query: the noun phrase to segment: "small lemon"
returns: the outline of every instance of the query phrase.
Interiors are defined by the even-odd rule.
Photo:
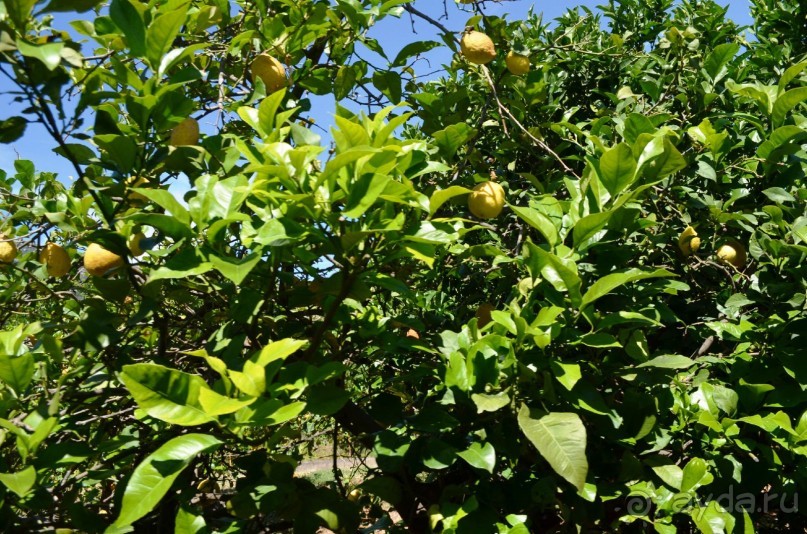
[[[91,243],[87,248],[84,255],[84,266],[88,273],[94,276],[104,276],[106,273],[123,265],[123,258],[116,254],[104,248],[100,245],[96,243]]]
[[[48,275],[52,277],[61,277],[66,275],[70,270],[71,264],[71,260],[69,255],[63,247],[55,243],[48,242],[40,254],[39,261],[46,266]]]
[[[282,63],[271,55],[263,53],[257,56],[253,61],[250,68],[253,81],[257,78],[261,79],[265,85],[267,94],[273,93],[286,86],[287,82],[286,70]]]
[[[6,236],[0,233],[0,263],[11,263],[16,257],[18,253],[18,250],[14,241],[8,240]]]
[[[142,240],[145,239],[145,235],[141,232],[137,232],[129,237],[127,241],[127,245],[130,252],[133,257],[137,257],[143,254],[143,251],[141,243]]]
[[[463,56],[470,62],[476,64],[486,64],[496,58],[496,51],[493,41],[484,33],[474,30],[463,34],[460,43],[460,48]]]
[[[501,185],[495,182],[488,181],[479,184],[474,188],[468,199],[468,205],[469,209],[474,216],[484,219],[496,218],[501,212],[504,206],[505,194]]]
[[[171,146],[197,145],[199,141],[199,135],[200,131],[198,122],[192,118],[186,118],[172,130],[169,142]]]
[[[530,69],[530,61],[529,57],[509,51],[505,59],[506,67],[513,75],[522,75],[528,73]]]
[[[696,232],[692,226],[687,226],[685,230],[680,235],[678,241],[678,245],[681,252],[685,257],[689,256],[699,249],[701,241]]]
[[[737,269],[743,268],[747,260],[747,255],[744,246],[738,242],[732,240],[720,246],[717,252],[717,256],[720,261],[733,265]]]

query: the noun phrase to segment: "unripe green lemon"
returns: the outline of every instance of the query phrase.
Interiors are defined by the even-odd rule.
[[[186,118],[173,129],[171,133],[169,144],[173,146],[193,145],[197,145],[199,141],[199,135],[200,131],[198,122],[192,118]]]

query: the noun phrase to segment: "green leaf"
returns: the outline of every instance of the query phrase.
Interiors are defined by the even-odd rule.
[[[433,136],[442,156],[448,159],[452,158],[456,153],[475,133],[474,129],[464,123],[457,123],[449,126],[442,130],[435,132]]]
[[[735,526],[736,520],[729,512],[725,511],[717,501],[713,500],[708,502],[706,506],[698,506],[693,508],[689,513],[698,529],[704,534],[723,534],[733,532]]]
[[[506,406],[510,403],[510,398],[508,394],[503,392],[496,394],[482,394],[474,393],[471,397],[477,408],[477,413],[490,412],[496,411]]]
[[[5,9],[17,28],[22,29],[26,26],[32,10],[37,0],[4,0]]]
[[[41,10],[44,12],[73,12],[80,13],[88,11],[103,3],[104,0],[51,0],[46,7]]]
[[[637,368],[648,367],[670,369],[683,369],[688,368],[696,364],[697,362],[685,356],[672,354],[658,356],[648,361],[636,365]]]
[[[708,471],[708,466],[704,460],[696,457],[689,460],[684,468],[681,482],[680,491],[685,492],[693,491],[704,485],[708,485],[713,480],[713,476]]]
[[[390,65],[392,67],[399,67],[404,66],[409,58],[429,51],[442,45],[435,41],[415,41],[404,46]]]
[[[357,181],[351,185],[348,197],[343,215],[351,218],[357,218],[364,214],[376,201],[383,191],[391,179],[389,176],[380,174],[365,174]]]
[[[740,49],[740,44],[733,43],[724,43],[717,46],[710,52],[704,61],[704,70],[710,78],[713,85],[726,76],[728,72],[728,65]]]
[[[550,413],[540,418],[535,418],[531,411],[526,405],[522,405],[518,415],[518,424],[525,435],[556,472],[579,490],[584,489],[588,468],[588,462],[585,454],[586,442],[586,430],[578,414],[558,412]]]
[[[131,188],[131,191],[141,194],[167,211],[181,223],[186,227],[190,228],[191,218],[187,209],[176,199],[172,193],[164,189],[138,188]]]
[[[201,390],[210,389],[201,377],[152,363],[140,363],[142,364],[125,365],[119,376],[141,409],[153,417],[169,423],[184,426],[194,426],[214,421],[216,419],[204,410],[199,399]]]
[[[588,215],[578,220],[575,224],[573,230],[573,239],[575,248],[579,248],[588,240],[593,237],[608,224],[608,222],[615,213],[615,211],[605,211]]]
[[[196,515],[193,511],[183,506],[178,510],[175,520],[174,534],[202,534],[207,532],[207,526],[204,517],[200,515]]]
[[[626,188],[634,181],[637,162],[629,145],[625,143],[619,143],[614,147],[605,152],[601,157],[599,163],[599,176],[600,180],[611,195],[614,197]]]
[[[651,467],[655,474],[661,478],[664,483],[677,490],[680,490],[683,477],[683,470],[676,465],[663,465],[661,466]]]
[[[577,383],[582,377],[581,369],[579,364],[568,364],[560,362],[556,360],[550,360],[550,367],[555,377],[567,390],[571,391]]]
[[[581,304],[580,290],[582,283],[573,263],[564,261],[554,254],[545,251],[539,247],[528,241],[525,246],[524,256],[530,271],[534,279],[538,279],[539,275],[551,283],[556,290],[568,292],[573,305],[577,306]]]
[[[435,191],[430,198],[429,207],[429,213],[431,217],[445,202],[454,197],[462,195],[468,194],[472,191],[462,186],[451,186],[447,188]]]
[[[495,466],[496,459],[494,447],[489,443],[482,444],[475,442],[466,450],[456,454],[473,467],[484,470],[492,474]]]
[[[807,87],[800,87],[788,91],[778,96],[774,104],[771,119],[774,126],[778,126],[783,122],[790,111],[799,104],[807,99]]]
[[[244,258],[240,259],[219,256],[211,253],[207,258],[211,265],[224,276],[238,286],[242,284],[244,280],[257,265],[261,259],[261,254],[254,253]]]
[[[109,10],[110,17],[117,27],[123,31],[127,43],[133,56],[138,57],[143,57],[146,53],[146,30],[140,12],[127,0],[112,0]]]
[[[64,44],[63,42],[50,43],[41,45],[33,45],[26,42],[21,39],[17,39],[17,47],[20,53],[24,56],[40,60],[50,70],[56,69],[59,65],[62,59],[61,54]]]
[[[664,269],[660,269],[651,272],[634,268],[623,272],[610,274],[601,278],[591,285],[582,298],[579,308],[581,311],[588,305],[617,288],[623,285],[633,282],[645,279],[661,277],[671,277],[678,276]]]
[[[151,21],[146,32],[146,55],[150,63],[154,69],[158,68],[161,62],[162,57],[173,47],[174,41],[185,20],[190,1],[188,0],[180,3],[173,2],[169,9],[161,9],[161,14]]]
[[[0,122],[0,143],[10,143],[15,141],[21,137],[25,131],[28,121],[22,117],[18,116],[13,116]]]
[[[511,205],[510,207],[515,214],[525,222],[540,232],[552,249],[562,242],[558,230],[552,222],[547,216],[535,209],[528,207],[522,207]]]
[[[36,470],[33,466],[29,466],[18,472],[12,473],[0,473],[0,482],[4,485],[11,491],[20,497],[25,497],[33,488],[36,481]]]
[[[34,358],[30,352],[17,357],[12,356],[0,355],[0,380],[11,388],[18,396],[23,394],[30,384],[35,371]]]
[[[130,525],[152,511],[170,489],[174,481],[179,475],[200,453],[209,452],[221,445],[221,441],[212,436],[201,434],[186,434],[170,440],[151,454],[137,466],[128,482],[122,499],[120,513],[110,529],[119,529]]]

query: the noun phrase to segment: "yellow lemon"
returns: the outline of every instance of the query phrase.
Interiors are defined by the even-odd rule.
[[[502,186],[495,182],[488,181],[477,185],[468,198],[468,205],[469,209],[474,216],[484,219],[496,218],[501,212],[504,205],[505,195]]]
[[[141,240],[145,239],[145,235],[141,232],[137,232],[129,237],[127,241],[127,245],[130,252],[133,257],[137,257],[143,254],[143,250],[141,244]]]
[[[254,83],[256,78],[260,78],[265,85],[267,94],[270,94],[286,86],[287,82],[286,71],[284,65],[274,57],[264,53],[257,56],[251,64],[251,74]]]
[[[116,254],[104,248],[100,245],[96,243],[91,243],[87,248],[84,255],[84,266],[88,273],[94,276],[104,276],[106,273],[123,265],[123,258]]]
[[[487,302],[480,305],[477,310],[475,316],[477,319],[477,323],[479,328],[483,327],[492,321],[492,313],[495,309],[494,305],[488,302]]]
[[[7,240],[6,236],[0,233],[0,263],[11,263],[16,257],[18,253],[18,249],[13,241]]]
[[[678,241],[678,245],[681,252],[685,257],[689,256],[699,249],[701,241],[696,232],[692,226],[687,226],[685,230],[680,235]]]
[[[460,44],[462,55],[470,62],[476,64],[486,64],[496,58],[496,51],[493,41],[484,33],[474,30],[464,34],[461,39]]]
[[[199,141],[199,124],[194,118],[186,118],[173,129],[171,133],[169,144],[173,146],[193,145],[197,145]]]
[[[67,274],[70,270],[71,264],[71,260],[69,255],[63,247],[55,243],[47,242],[45,248],[40,252],[39,261],[46,266],[49,276],[54,277],[61,277]]]
[[[720,261],[730,264],[739,269],[743,267],[747,260],[747,255],[744,246],[738,242],[733,240],[720,246],[717,252],[717,256]]]
[[[529,57],[509,51],[505,59],[506,67],[513,75],[523,75],[530,71],[530,61]]]

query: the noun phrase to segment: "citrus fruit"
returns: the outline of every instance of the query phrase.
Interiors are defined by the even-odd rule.
[[[70,270],[71,264],[71,260],[69,255],[63,247],[55,243],[48,242],[40,254],[39,261],[46,266],[48,275],[52,277],[61,277],[67,274]]]
[[[460,42],[460,48],[463,56],[470,62],[476,64],[485,64],[495,59],[496,55],[495,47],[493,41],[484,33],[475,30],[471,30],[463,35]]]
[[[468,205],[469,209],[474,216],[484,219],[488,219],[497,217],[503,209],[505,196],[502,186],[495,182],[489,181],[476,185],[468,198]]]
[[[94,276],[103,276],[108,272],[119,267],[123,264],[123,259],[118,255],[108,250],[96,243],[91,243],[87,248],[84,255],[84,266],[88,273]]]
[[[173,129],[171,133],[169,144],[173,146],[193,145],[197,145],[199,141],[199,124],[194,118],[186,118]]]
[[[530,61],[529,57],[509,51],[505,59],[505,62],[508,70],[515,75],[523,75],[530,71]]]
[[[253,61],[250,68],[253,81],[257,78],[261,79],[265,85],[267,94],[272,93],[286,86],[287,82],[286,71],[284,65],[274,57],[267,54],[259,54]]]

